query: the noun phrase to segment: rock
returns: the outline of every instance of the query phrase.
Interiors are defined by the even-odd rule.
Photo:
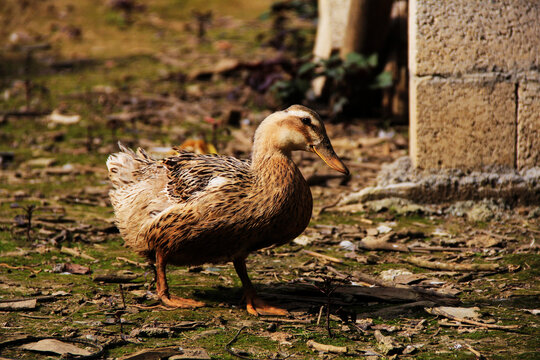
[[[465,216],[471,221],[478,222],[483,222],[488,221],[496,217],[502,212],[503,206],[498,203],[492,199],[486,199],[478,202],[472,201],[459,201],[451,205],[446,211],[448,213],[454,216],[462,217]]]
[[[170,360],[211,360],[211,358],[205,349],[201,348],[193,348],[191,349],[180,349],[181,354],[177,355],[174,355],[168,358]]]
[[[426,207],[415,203],[407,199],[392,197],[383,199],[370,201],[366,203],[367,208],[374,212],[378,212],[390,210],[395,211],[399,215],[403,215],[418,214],[425,213],[423,214],[432,213]]]
[[[383,225],[379,225],[377,228],[378,233],[383,234],[384,234],[388,233],[392,231],[392,228],[386,225],[382,224]]]
[[[56,161],[56,159],[52,158],[38,158],[30,160],[29,160],[24,163],[25,166],[30,167],[48,167],[53,165]]]
[[[357,247],[356,246],[356,245],[352,243],[353,242],[346,240],[344,240],[340,242],[339,246],[344,249],[350,251],[355,251]]]
[[[299,236],[293,240],[293,244],[294,243],[298,245],[305,246],[311,244],[313,241],[313,239],[312,239],[306,235],[301,235]]]

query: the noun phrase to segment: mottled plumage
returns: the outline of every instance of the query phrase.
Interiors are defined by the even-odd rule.
[[[214,155],[199,155],[181,151],[176,155],[160,161],[151,159],[140,149],[135,153],[121,146],[122,152],[110,156],[107,162],[110,178],[114,187],[110,194],[118,226],[127,246],[146,256],[151,263],[156,263],[158,293],[166,304],[177,306],[198,306],[202,304],[185,299],[174,300],[168,293],[165,276],[165,264],[188,265],[233,261],[243,283],[248,301],[248,310],[252,313],[281,313],[276,309],[268,306],[257,299],[246,272],[244,260],[250,252],[273,245],[284,244],[299,235],[308,225],[312,210],[312,197],[307,183],[290,157],[292,150],[315,151],[333,168],[346,173],[346,168],[334,153],[321,121],[314,112],[301,106],[294,106],[286,110],[273,114],[263,121],[256,132],[252,160],[239,160],[233,157]]]

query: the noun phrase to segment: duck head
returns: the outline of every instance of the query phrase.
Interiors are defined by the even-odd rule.
[[[323,123],[318,114],[314,111],[301,105],[294,105],[282,111],[275,112],[266,118],[260,125],[255,134],[254,145],[254,153],[262,149],[268,150],[272,149],[280,151],[289,156],[292,151],[299,150],[312,152],[318,155],[329,167],[342,173],[348,175],[349,171],[345,165],[336,154],[328,137]]]

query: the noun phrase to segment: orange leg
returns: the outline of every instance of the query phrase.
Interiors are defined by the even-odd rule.
[[[280,316],[288,314],[287,310],[271,306],[267,304],[257,296],[254,288],[248,275],[246,266],[245,259],[238,259],[233,262],[236,271],[242,283],[244,290],[244,297],[247,303],[247,309],[248,313],[258,316],[259,315],[280,315]]]
[[[166,258],[160,252],[156,252],[156,287],[157,293],[162,302],[167,306],[171,307],[186,308],[195,308],[204,306],[205,304],[201,302],[195,300],[182,298],[170,295],[169,292],[166,276]]]

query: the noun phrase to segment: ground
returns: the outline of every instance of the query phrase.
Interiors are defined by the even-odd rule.
[[[259,292],[269,302],[289,309],[290,317],[252,317],[245,312],[240,284],[231,264],[210,264],[195,268],[169,267],[168,276],[172,293],[206,302],[207,306],[198,310],[162,308],[154,296],[153,271],[123,243],[112,221],[105,162],[119,140],[133,147],[141,146],[158,156],[194,138],[215,146],[218,153],[249,157],[250,139],[257,124],[274,109],[283,106],[268,93],[260,93],[247,86],[251,69],[226,71],[226,62],[249,63],[255,70],[262,60],[278,58],[277,51],[263,45],[273,24],[257,17],[269,9],[270,1],[249,2],[243,1],[213,2],[214,16],[203,37],[198,36],[198,24],[191,10],[200,2],[158,1],[129,13],[89,1],[4,2],[2,39],[7,44],[0,53],[1,92],[0,151],[0,340],[31,336],[52,336],[97,342],[105,348],[107,358],[119,358],[140,351],[166,347],[202,348],[214,359],[254,358],[345,359],[350,357],[443,359],[506,358],[530,359],[538,356],[539,255],[537,243],[540,233],[538,206],[513,206],[497,201],[431,205],[413,204],[397,199],[347,204],[336,201],[375,183],[380,166],[407,154],[407,127],[391,126],[378,119],[347,119],[326,124],[334,147],[351,169],[351,179],[343,179],[310,154],[295,154],[295,160],[310,183],[315,202],[313,218],[306,232],[291,244],[254,253],[248,259],[248,270]],[[39,356],[13,346],[1,346],[0,356],[30,360]],[[317,351],[317,343],[347,348],[347,353]],[[309,33],[312,23],[299,19],[297,25]],[[52,48],[30,51],[28,45],[50,44]],[[468,315],[464,309],[477,307],[478,311]],[[22,305],[14,300],[37,300]],[[479,269],[476,264],[488,264],[489,269]],[[35,18],[35,10],[47,15]]]

